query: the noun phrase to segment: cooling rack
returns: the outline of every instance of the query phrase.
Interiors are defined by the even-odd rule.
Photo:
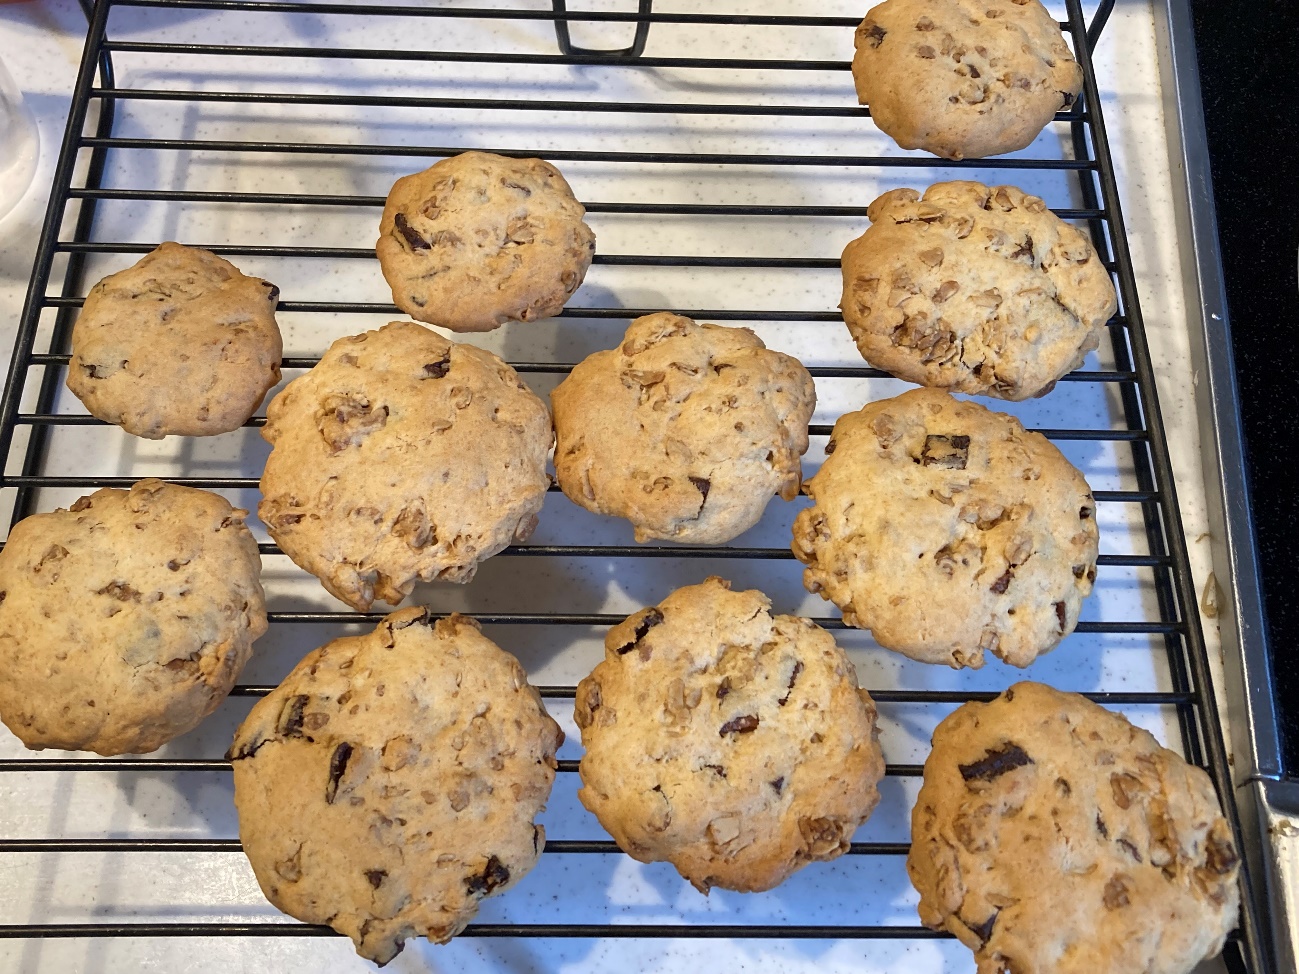
[[[203,440],[137,441],[91,418],[63,388],[71,324],[90,284],[168,238],[207,247],[281,286],[286,381],[314,364],[330,340],[397,318],[372,256],[382,198],[396,177],[468,148],[544,157],[560,166],[585,204],[600,247],[585,285],[559,319],[470,338],[506,357],[542,396],[586,353],[615,344],[630,318],[659,309],[745,325],[810,366],[820,397],[804,474],[814,472],[835,417],[905,387],[861,362],[837,313],[839,250],[865,228],[865,204],[886,189],[959,177],[1016,184],[1043,197],[1061,217],[1087,227],[1121,294],[1105,346],[1042,401],[994,405],[1050,436],[1094,486],[1103,541],[1096,590],[1074,635],[1024,673],[999,665],[957,674],[890,655],[804,592],[787,541],[798,503],[773,502],[760,525],[726,548],[630,544],[630,529],[583,512],[552,491],[535,537],[488,562],[470,587],[420,586],[414,597],[439,612],[468,611],[523,662],[567,733],[541,863],[514,891],[485,903],[478,919],[448,948],[410,942],[397,970],[683,969],[700,964],[825,971],[971,968],[966,948],[918,924],[904,869],[908,816],[933,725],[963,701],[988,699],[1018,678],[1039,679],[1121,710],[1209,772],[1222,796],[1232,793],[1154,380],[1092,58],[1114,4],[1066,0],[1061,24],[1085,72],[1084,95],[1023,153],[956,163],[898,150],[855,104],[848,67],[859,4],[772,2],[726,12],[686,0],[592,0],[579,11],[558,0],[485,0],[431,5],[240,0],[101,0],[87,8],[88,37],[0,411],[1,494],[15,519],[151,475],[213,490],[254,511],[264,446],[257,416],[242,431]],[[881,807],[840,861],[807,867],[772,894],[698,896],[665,865],[640,866],[621,854],[575,800],[578,741],[570,716],[575,683],[599,659],[602,631],[634,609],[711,573],[767,591],[780,611],[799,611],[835,631],[879,705],[887,768]],[[115,969],[143,959],[193,970],[366,967],[330,929],[291,922],[264,903],[239,851],[225,748],[238,721],[311,647],[382,618],[348,611],[282,557],[257,522],[272,626],[231,698],[204,726],[155,754],[129,759],[25,752],[11,739],[0,745],[0,782],[11,799],[0,810],[0,862],[18,892],[0,910],[0,953],[22,969]],[[1232,970],[1265,971],[1250,897],[1225,954]]]

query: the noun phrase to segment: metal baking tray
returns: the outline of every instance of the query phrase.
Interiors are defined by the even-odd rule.
[[[332,339],[398,318],[372,253],[382,199],[396,177],[468,148],[544,157],[560,167],[587,206],[599,249],[586,283],[560,318],[468,338],[504,356],[543,397],[582,356],[616,343],[631,317],[660,309],[745,326],[811,368],[819,398],[804,475],[818,468],[831,424],[841,414],[906,387],[861,362],[836,309],[841,247],[866,227],[865,206],[884,190],[954,178],[1017,184],[1088,230],[1118,283],[1121,305],[1101,349],[1041,401],[990,404],[1047,433],[1094,487],[1102,536],[1097,586],[1076,633],[1024,673],[994,661],[978,672],[929,667],[883,650],[805,590],[788,546],[792,517],[807,501],[772,502],[761,524],[726,548],[633,544],[629,525],[589,514],[552,492],[533,539],[488,561],[470,586],[421,585],[413,600],[478,617],[491,637],[520,658],[569,736],[545,823],[549,840],[539,866],[508,894],[485,902],[476,922],[446,948],[410,941],[395,970],[692,969],[700,965],[808,972],[972,969],[967,948],[919,925],[904,866],[910,815],[933,725],[963,701],[988,698],[1024,676],[1083,693],[1120,710],[1209,771],[1222,795],[1232,790],[1133,273],[1091,55],[1114,4],[1068,0],[1057,10],[1086,74],[1084,96],[1022,153],[957,163],[899,150],[856,104],[847,67],[861,3],[775,0],[724,13],[707,2],[596,0],[570,11],[561,0],[494,0],[398,4],[239,0],[100,0],[90,9],[88,38],[0,412],[1,494],[17,518],[149,475],[214,490],[252,511],[267,447],[256,427],[205,439],[138,440],[90,418],[62,386],[71,324],[88,286],[169,238],[209,248],[281,287],[286,381],[310,367]],[[642,865],[621,854],[576,800],[578,743],[570,709],[575,683],[600,659],[603,630],[626,614],[712,573],[768,593],[779,611],[807,614],[836,633],[879,705],[887,772],[880,807],[842,859],[806,867],[772,893],[698,895],[666,864]],[[19,799],[0,804],[0,856],[7,893],[0,908],[0,958],[17,970],[369,969],[333,931],[294,922],[266,904],[239,849],[229,766],[221,757],[242,715],[312,647],[380,618],[349,612],[279,553],[256,520],[272,622],[233,696],[202,727],[153,754],[131,759],[25,751],[10,737],[0,741],[0,786]],[[1225,953],[1233,970],[1269,971],[1251,897]]]

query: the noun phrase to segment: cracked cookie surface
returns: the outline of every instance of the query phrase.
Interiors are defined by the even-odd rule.
[[[581,284],[594,254],[595,236],[583,220],[585,212],[559,171],[541,159],[515,159],[484,152],[468,152],[440,161],[425,171],[399,178],[389,193],[382,217],[376,252],[396,306],[416,319],[459,332],[488,331],[510,320],[528,322],[556,315]]]
[[[856,828],[867,819],[879,801],[877,785],[884,771],[872,699],[858,687],[854,666],[829,633],[801,617],[770,614],[770,600],[759,591],[730,592],[728,583],[715,577],[677,590],[657,606],[635,613],[607,633],[605,659],[578,686],[574,715],[584,744],[579,798],[624,851],[641,862],[668,861],[702,893],[715,886],[745,892],[771,889],[808,862],[832,859],[846,851]]]
[[[654,539],[710,544],[726,543],[758,522],[773,494],[790,501],[798,494],[802,455],[808,447],[807,425],[816,403],[812,376],[795,358],[769,349],[749,330],[699,322],[663,311],[634,320],[617,348],[589,355],[552,393],[557,438],[555,464],[559,486],[571,500],[590,511],[629,519],[639,542]]]
[[[376,598],[396,605],[411,592],[416,580],[470,582],[480,562],[532,533],[550,481],[544,467],[554,438],[547,406],[522,383],[516,372],[491,352],[451,341],[414,322],[392,322],[381,329],[336,340],[314,368],[288,385],[269,405],[263,435],[273,446],[262,477],[259,516],[282,549],[295,563],[318,577],[329,592],[358,610],[366,610]]]
[[[401,952],[405,939],[423,936],[443,944],[472,920],[482,899],[508,889],[534,867],[545,841],[544,828],[533,823],[550,795],[562,733],[516,659],[482,635],[475,620],[457,615],[434,622],[424,608],[412,607],[391,614],[368,634],[337,639],[307,655],[272,693],[257,703],[236,734],[231,749],[240,838],[263,892],[275,907],[304,922],[327,924],[354,940],[358,953],[382,965]]]
[[[141,437],[157,439],[170,435],[206,436],[240,428],[256,410],[269,390],[279,382],[282,342],[274,314],[280,290],[269,282],[243,275],[233,264],[207,251],[167,241],[129,268],[104,278],[92,288],[74,325],[66,384],[94,416]]]
[[[852,68],[860,103],[867,104],[878,127],[905,149],[922,149],[952,160],[998,155],[1027,147],[1058,112],[1070,108],[1083,85],[1083,74],[1054,19],[1038,0],[887,0],[870,10],[856,32]]]
[[[1087,353],[1097,348],[1105,324],[1118,308],[1111,278],[1083,232],[1056,217],[1042,200],[1011,186],[988,186],[967,180],[930,185],[922,197],[913,189],[897,189],[880,196],[867,210],[872,226],[845,248],[842,258],[843,291],[840,309],[864,359],[904,380],[952,391],[1019,400],[1046,394],[1062,376],[1081,365]]]
[[[920,661],[978,668],[988,651],[1012,665],[1025,667],[1075,629],[1082,601],[1092,589],[1098,550],[1095,502],[1084,478],[1043,435],[1025,430],[1018,420],[935,390],[922,389],[872,403],[839,419],[827,444],[827,460],[804,489],[815,503],[795,518],[792,550],[805,565],[804,586],[839,606],[846,624],[871,630],[878,644]]]
[[[920,895],[919,916],[928,927],[950,931],[975,953],[979,974],[1093,974],[1185,974],[1218,951],[1237,921],[1239,857],[1209,777],[1124,718],[1074,694],[1023,681],[988,703],[967,703],[938,724],[914,812],[908,872]]]
[[[267,625],[257,543],[242,521],[246,514],[211,492],[144,479],[127,490],[105,488],[78,500],[69,509],[33,515],[15,525],[0,555],[0,718],[27,747],[90,750],[106,755],[149,752],[198,725],[226,697]]]

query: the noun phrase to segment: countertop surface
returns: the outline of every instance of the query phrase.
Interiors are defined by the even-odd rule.
[[[1204,496],[1194,402],[1197,377],[1192,373],[1173,211],[1172,189],[1159,86],[1152,13],[1146,0],[1120,0],[1095,57],[1146,325],[1154,355],[1160,397],[1176,473],[1177,488],[1198,591],[1202,589],[1210,570]],[[603,969],[686,970],[709,964],[724,970],[781,970],[814,972],[910,970],[973,970],[968,952],[948,940],[918,943],[894,953],[893,944],[863,949],[861,944],[838,942],[823,949],[774,941],[768,946],[747,943],[742,953],[730,952],[726,944],[695,941],[667,941],[649,946],[636,965],[629,959],[627,942],[549,942],[523,945],[479,939],[441,948],[412,944],[392,966],[397,971],[458,970],[590,970]],[[79,57],[84,24],[80,10],[69,0],[36,0],[0,6],[0,56],[23,90],[40,129],[41,150],[34,182],[19,207],[0,222],[0,348],[10,349],[26,286]],[[219,916],[266,918],[274,914],[260,900],[249,873],[224,860],[220,864],[206,860],[190,876],[172,860],[152,875],[138,865],[111,866],[95,862],[84,880],[65,863],[50,857],[0,856],[0,899],[4,899],[3,922],[39,922],[39,909],[63,919],[125,915],[137,918],[161,915],[157,900],[148,899],[151,890],[163,890],[167,881],[194,886],[194,896],[177,892],[174,909],[161,911],[163,916],[190,916],[219,902]],[[838,870],[863,869],[859,862],[807,870],[780,891],[739,903],[740,898],[717,892],[705,905],[664,871],[638,869],[629,861],[592,875],[585,867],[549,865],[484,911],[487,919],[565,916],[566,900],[583,896],[590,886],[613,920],[708,916],[717,921],[733,915],[760,922],[765,915],[772,922],[791,922],[791,917],[813,916],[835,897],[832,884],[846,881]],[[139,779],[139,788],[118,793],[111,785],[59,783],[62,773],[24,780],[21,814],[10,814],[2,828],[32,835],[48,834],[51,827],[92,834],[117,834],[130,829],[157,835],[159,830],[186,828],[191,835],[231,828],[228,787],[209,785],[177,788],[173,794],[160,780]],[[0,966],[27,971],[127,969],[219,971],[264,969],[270,962],[292,970],[327,962],[335,969],[363,970],[344,942],[298,939],[208,943],[198,952],[191,941],[141,940],[125,946],[103,942],[51,941],[38,944],[0,941]],[[176,178],[212,179],[214,185],[238,184],[239,189],[327,192],[341,178],[347,191],[383,194],[393,175],[385,169],[338,173],[325,169],[286,173],[269,166],[262,170],[214,175],[194,162]],[[1026,675],[1078,689],[1126,687],[1148,679],[1159,685],[1160,676],[1146,672],[1146,663],[1129,666],[1130,650],[1097,642],[1097,659],[1077,661],[1062,648]],[[863,684],[874,686],[907,679],[932,687],[1001,688],[1022,674],[995,664],[973,675],[909,668],[866,644],[851,647]],[[635,186],[597,168],[575,170],[576,191],[609,199],[615,191],[655,200],[661,192],[682,192],[684,201],[703,201],[745,192],[714,174],[701,173],[687,186]],[[625,610],[664,594],[653,587],[651,576],[630,580],[594,576],[597,568],[589,567],[567,580],[557,577],[548,581],[556,598],[570,598],[563,586],[576,579],[578,599],[592,593],[605,601],[593,605]],[[790,282],[775,274],[757,277],[746,286],[773,307],[779,299],[793,306],[834,307],[836,270]],[[244,269],[283,283],[285,300],[302,300],[306,292],[346,293],[355,283],[347,275],[313,278],[295,271],[266,268],[254,264]],[[850,345],[836,330],[833,339],[805,344],[801,335],[785,327],[771,327],[762,333],[767,343],[820,363],[834,364]],[[170,224],[155,226],[149,211],[106,211],[104,239],[150,241],[178,231]],[[891,760],[923,760],[930,719],[911,721],[892,714],[885,740]],[[870,916],[914,918],[914,900],[903,878],[869,875],[861,882],[878,882],[887,902],[872,903],[859,922],[871,922]],[[655,278],[655,289],[621,292],[612,268],[593,272],[584,291],[595,300],[621,298],[634,307],[647,300],[658,300],[667,285]],[[132,457],[132,474],[145,468],[162,476],[209,460],[209,455],[177,457],[151,445]],[[1093,409],[1071,390],[1035,404],[1023,404],[1022,414],[1046,426],[1062,419],[1076,400],[1078,409]],[[859,197],[863,207],[879,189],[878,182],[854,188],[846,181],[837,187],[838,196],[816,196],[821,190],[798,185],[772,185],[772,191],[799,194],[790,198],[838,202]],[[1075,455],[1096,488],[1123,483],[1125,472],[1112,456],[1094,451]],[[662,228],[643,226],[623,231],[613,225],[596,227],[603,245],[610,241],[615,251],[654,253],[643,236],[662,232]],[[804,600],[796,575],[783,568],[778,592],[771,592],[781,610],[824,615],[820,602]],[[1100,586],[1088,609],[1097,618],[1121,618],[1132,592],[1120,585]],[[903,838],[907,790],[887,797],[874,837]],[[790,225],[795,253],[836,254],[843,241],[823,239],[823,230]],[[588,657],[570,658],[561,654],[537,663],[546,669],[540,682],[570,683]],[[117,456],[99,457],[94,450],[118,450],[119,440],[72,440],[91,452],[77,460],[113,473],[125,463]],[[305,319],[282,315],[287,352],[319,346],[319,336],[307,335]],[[201,137],[209,139],[250,124],[232,110],[228,118],[217,113],[197,119]],[[555,344],[548,352],[578,358],[605,339],[583,335],[550,335]],[[848,408],[852,393],[827,383],[816,422],[827,422]],[[695,302],[685,307],[718,307],[710,280],[690,279],[673,284]],[[286,237],[300,243],[332,230],[286,222],[273,227],[266,241],[275,242]],[[225,231],[248,234],[248,226],[231,227],[198,213],[189,229],[201,242]],[[197,14],[183,26],[188,34],[219,42],[224,36],[222,22]],[[752,252],[770,238],[755,233],[749,242],[743,227],[730,229],[727,242],[740,252]],[[211,752],[219,752],[218,739],[230,726],[214,718],[210,736],[202,728],[193,736]],[[700,129],[690,134],[689,148],[722,144],[728,133]],[[1120,551],[1129,526],[1117,523],[1102,527],[1105,543]],[[295,117],[284,122],[285,138],[310,137],[310,119]],[[259,84],[324,84],[326,79],[304,74],[293,79],[256,77]],[[295,42],[346,43],[318,25]],[[1213,620],[1204,619],[1212,664],[1221,671]],[[763,543],[782,544],[787,541],[782,512]],[[510,329],[483,341],[505,353],[512,351]],[[843,57],[852,50],[850,33],[831,42],[832,56]],[[172,85],[177,66],[160,61],[148,67]],[[761,3],[735,0],[725,6],[737,12],[770,10]],[[1133,714],[1163,737],[1169,727],[1157,716]],[[530,133],[494,133],[499,144],[527,141]],[[818,136],[800,131],[781,136],[791,146]],[[519,30],[512,41],[519,44],[541,43],[537,34]],[[854,4],[831,3],[829,13],[860,14]],[[349,244],[373,239],[371,228],[359,225]],[[154,118],[143,112],[125,119],[128,127],[147,124]],[[119,257],[95,265],[97,274],[123,266]],[[717,297],[747,308],[743,290]],[[132,185],[133,174],[125,168],[113,175],[121,185]],[[19,753],[12,741],[0,742],[0,753],[9,758]],[[142,32],[144,23],[127,19],[118,35],[131,37],[133,22]],[[891,385],[872,382],[872,397],[890,393]],[[573,520],[572,529],[597,533],[600,527]],[[555,805],[577,807],[571,795],[557,796]],[[679,244],[683,249],[706,246],[708,242],[691,239]],[[123,82],[149,80],[148,71],[142,69]],[[279,676],[269,667],[257,675],[272,682]],[[434,593],[455,608],[457,594]],[[569,82],[579,86],[588,77],[575,71]],[[157,109],[158,124],[168,124],[165,106]],[[503,566],[495,576],[503,586],[510,584]],[[54,827],[47,810],[56,808],[62,816]],[[648,78],[647,91],[670,80]],[[837,81],[844,90],[833,97],[850,97],[850,86]],[[652,243],[666,253],[671,245],[654,238]],[[738,127],[734,138],[757,138]],[[339,222],[339,234],[352,234],[352,228]],[[260,443],[246,447],[255,461]],[[379,79],[375,84],[398,84],[402,79]],[[1080,638],[1073,643],[1075,649],[1092,644]],[[225,76],[219,82],[227,86],[240,82]],[[1111,421],[1100,404],[1101,422]],[[312,61],[303,71],[320,70]],[[469,596],[484,598],[481,587]],[[858,219],[851,235],[862,231]],[[314,589],[302,599],[318,598]],[[562,528],[563,514],[553,518]]]

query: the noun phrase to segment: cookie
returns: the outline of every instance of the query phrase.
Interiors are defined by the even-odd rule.
[[[279,910],[307,923],[326,924],[353,939],[359,954],[382,966],[400,952],[407,938],[423,936],[444,944],[466,927],[483,899],[512,887],[535,865],[544,844],[545,828],[532,824],[550,796],[562,734],[516,659],[482,635],[475,620],[457,615],[434,623],[425,609],[414,607],[392,613],[367,635],[339,638],[307,655],[274,691],[257,703],[236,734],[230,751],[241,842],[265,896]]]
[[[791,500],[797,495],[801,474],[800,458],[808,446],[808,423],[816,402],[811,374],[793,357],[769,350],[751,330],[697,322],[671,313],[657,313],[634,320],[618,348],[589,355],[552,393],[557,441],[555,464],[559,486],[572,501],[591,511],[625,518],[633,524],[637,541],[659,539],[706,544],[724,543],[756,524],[773,494]]]
[[[66,385],[92,415],[140,437],[159,439],[169,435],[202,436],[225,433],[243,425],[259,407],[267,391],[279,383],[282,342],[274,314],[280,290],[272,283],[243,275],[233,264],[207,251],[167,241],[131,267],[101,280],[92,288],[73,327]]]
[[[801,617],[770,614],[770,600],[759,591],[730,592],[729,583],[715,577],[677,590],[657,606],[639,611],[607,632],[605,659],[577,687],[575,714],[584,747],[579,798],[624,851],[641,862],[668,861],[702,893],[715,886],[746,892],[771,889],[808,862],[830,860],[847,851],[853,834],[879,803],[877,785],[884,772],[873,701],[858,685],[854,666],[829,633]]]
[[[363,612],[377,598],[395,605],[409,594],[416,580],[470,582],[480,562],[532,533],[549,484],[545,463],[553,441],[549,412],[506,363],[490,352],[448,340],[414,322],[393,322],[377,330],[336,340],[315,367],[289,384],[270,404],[262,434],[273,446],[262,477],[259,515],[286,556],[317,577],[331,594]]]
[[[1082,88],[1083,75],[1056,22],[1038,0],[886,0],[870,10],[856,32],[852,69],[859,101],[868,105],[876,125],[905,149],[921,149],[952,160],[1002,154],[1028,147],[1058,111],[1069,108]]]
[[[949,931],[974,952],[979,974],[1187,974],[1202,960],[1217,954],[1237,921],[1239,856],[1209,776],[1159,744],[1148,732],[1081,696],[1022,681],[988,703],[966,703],[936,728],[913,815],[908,872],[920,895],[919,914],[925,926]]]
[[[930,185],[922,198],[914,189],[895,189],[873,201],[867,213],[873,225],[844,249],[842,313],[861,353],[869,363],[907,381],[948,390],[1015,400],[1045,395],[1060,377],[1081,365],[1087,353],[1097,348],[1106,323],[1118,308],[1112,280],[1083,232],[1057,218],[1040,199],[1010,186],[989,187],[976,182],[955,181]]]
[[[267,625],[257,543],[242,521],[246,514],[210,492],[144,479],[127,490],[104,488],[80,499],[68,509],[33,515],[14,525],[0,555],[0,719],[30,749],[90,750],[105,755],[149,752],[197,726],[228,694]]]
[[[585,211],[558,170],[540,159],[517,159],[473,151],[442,160],[425,171],[399,178],[388,195],[375,251],[398,308],[415,318],[459,333],[491,330],[510,320],[528,322],[557,315],[582,282],[594,254],[595,235],[583,221]]]
[[[794,520],[793,552],[805,565],[804,586],[839,606],[848,625],[871,630],[878,644],[920,661],[975,668],[982,666],[986,651],[1015,666],[1026,666],[1072,631],[1095,578],[1098,541],[1094,499],[1082,474],[1041,434],[1026,431],[1016,419],[934,390],[915,390],[892,399],[875,402],[838,419],[826,448],[827,461],[804,488],[814,503]]]

